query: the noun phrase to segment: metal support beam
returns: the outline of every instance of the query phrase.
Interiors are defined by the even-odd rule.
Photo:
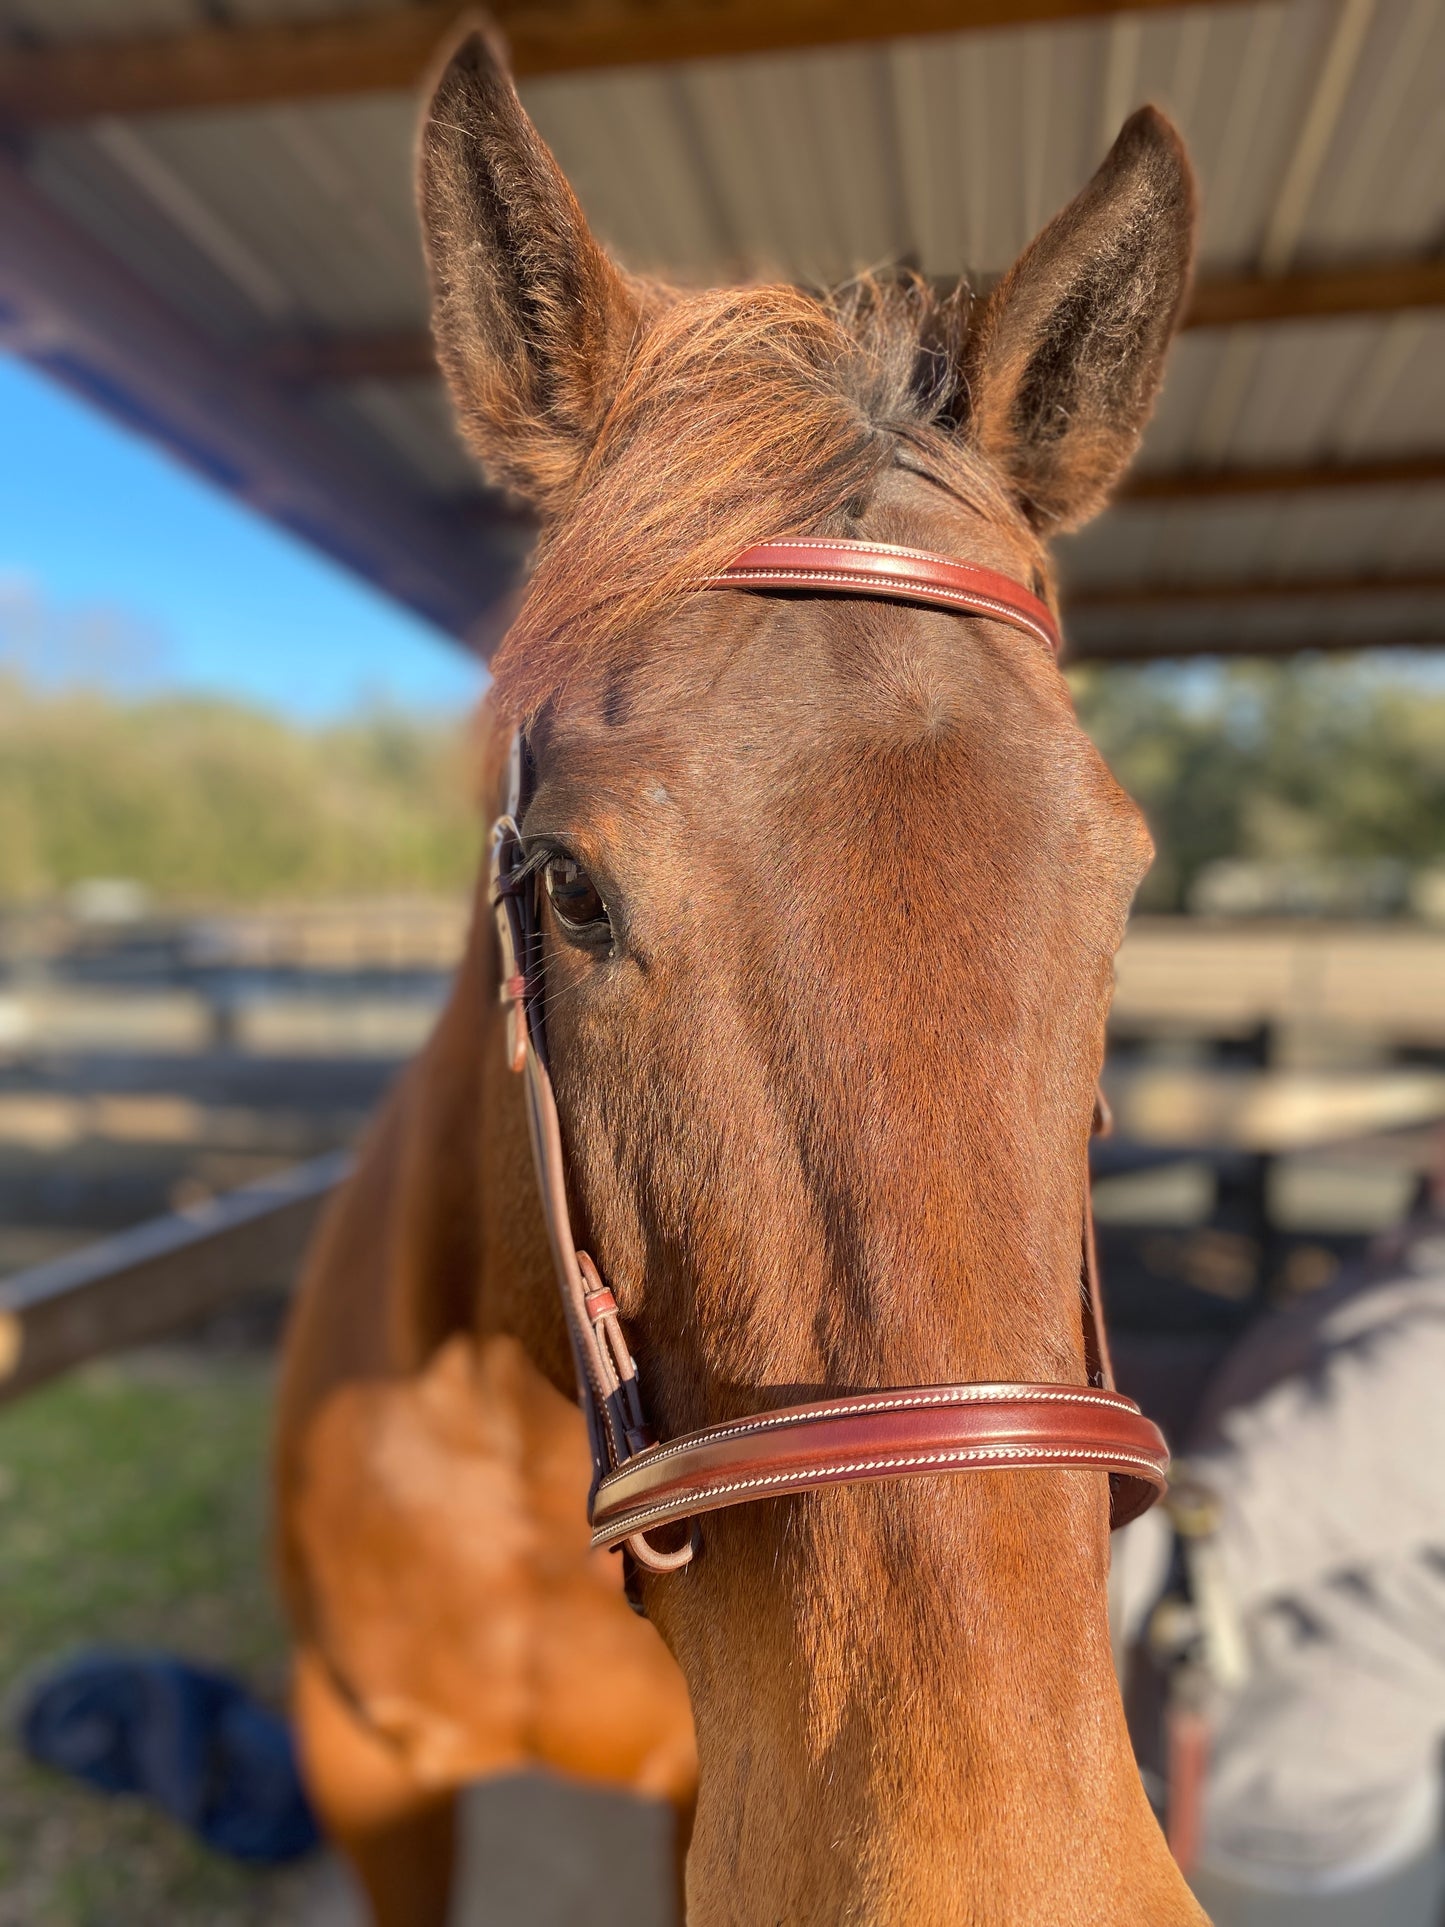
[[[1309,651],[1340,653],[1386,649],[1445,650],[1445,632],[1438,609],[1404,624],[1397,609],[1374,635],[1353,626],[1321,629],[1311,621],[1292,623],[1281,633],[1262,632],[1250,621],[1223,620],[1226,611],[1297,606],[1307,613],[1312,605],[1386,603],[1397,597],[1445,597],[1445,574],[1421,572],[1405,575],[1103,584],[1083,587],[1063,597],[1069,662],[1120,662],[1220,656],[1278,657]],[[1167,621],[1138,622],[1140,616],[1191,618],[1182,634]],[[1214,606],[1222,613],[1218,625],[1206,618]]]
[[[150,1222],[0,1281],[0,1404],[85,1361],[192,1326],[225,1305],[259,1288],[290,1283],[321,1207],[352,1168],[349,1153],[332,1153],[178,1214]]]
[[[327,19],[200,28],[180,34],[9,49],[0,54],[0,116],[29,126],[99,117],[216,108],[410,89],[419,85],[462,11],[456,0],[420,4]],[[514,72],[526,76],[1063,21],[1114,13],[1169,10],[1186,0],[897,0],[885,9],[865,0],[618,0],[617,4],[564,5],[555,0],[499,0],[490,9],[509,46]]]
[[[264,347],[252,362],[258,373],[271,380],[300,387],[350,384],[376,380],[401,381],[440,377],[432,335],[425,329],[350,335],[309,335],[278,339]]]
[[[482,647],[518,574],[524,540],[515,523],[465,528],[367,473],[359,455],[305,411],[304,402],[205,339],[37,191],[14,160],[0,155],[0,318],[6,345],[48,374],[163,445],[203,474],[451,633]]]

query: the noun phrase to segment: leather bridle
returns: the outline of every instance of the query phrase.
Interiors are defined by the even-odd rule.
[[[513,739],[507,807],[490,834],[490,895],[496,919],[510,1067],[524,1076],[535,1165],[592,1452],[594,1473],[589,1505],[593,1547],[626,1546],[641,1568],[662,1573],[688,1564],[700,1544],[696,1518],[714,1509],[839,1483],[992,1469],[1095,1468],[1110,1473],[1111,1523],[1116,1529],[1148,1508],[1166,1485],[1168,1454],[1162,1435],[1134,1403],[1114,1389],[1106,1342],[1090,1213],[1085,1211],[1080,1269],[1088,1385],[987,1383],[907,1387],[837,1395],[725,1422],[659,1445],[647,1426],[637,1372],[612,1293],[571,1234],[560,1123],[547,1064],[538,876],[524,861],[519,828],[528,799],[529,759],[521,733]],[[1057,656],[1061,638],[1048,605],[1006,575],[922,551],[876,543],[789,537],[753,547],[700,587],[835,594],[888,599],[982,616],[1022,630]],[[652,1546],[648,1534],[680,1520],[691,1526],[686,1542],[671,1552]]]

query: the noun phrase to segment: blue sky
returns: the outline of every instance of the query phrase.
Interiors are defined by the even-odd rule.
[[[482,673],[446,637],[214,489],[147,442],[127,432],[9,357],[0,356],[0,656],[49,682],[91,682],[134,693],[160,688],[221,692],[311,720],[382,702],[460,713],[479,693]]]

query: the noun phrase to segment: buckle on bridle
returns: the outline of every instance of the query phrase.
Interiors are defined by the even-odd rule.
[[[605,1380],[606,1404],[620,1464],[656,1443],[642,1408],[636,1362],[626,1339],[615,1297],[603,1280],[588,1253],[578,1250],[575,1257],[584,1285],[584,1310],[596,1337]]]

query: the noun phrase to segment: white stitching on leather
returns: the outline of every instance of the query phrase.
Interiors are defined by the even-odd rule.
[[[1053,633],[1015,604],[1002,602],[981,592],[950,588],[932,583],[919,583],[905,577],[892,577],[879,574],[816,570],[809,572],[808,581],[857,588],[873,588],[904,594],[913,599],[940,598],[985,615],[992,615],[1030,633],[1054,654],[1056,647]],[[786,568],[751,567],[731,569],[714,578],[708,586],[746,585],[778,580],[793,582],[794,572]]]
[[[897,556],[965,571],[981,568],[987,565],[965,563],[931,551],[922,551],[901,545],[871,542],[857,543],[845,539],[782,537],[752,545],[758,550],[793,549],[857,550],[862,553]],[[990,570],[996,574],[1007,572]]]
[[[715,1507],[698,1505],[734,1493],[787,1485],[799,1489],[811,1483],[851,1476],[960,1464],[990,1462],[1028,1469],[1069,1469],[1071,1463],[1085,1462],[1103,1468],[1136,1467],[1159,1478],[1163,1470],[1156,1460],[1122,1450],[1088,1447],[1051,1447],[998,1445],[899,1455],[888,1459],[867,1459],[832,1466],[804,1468],[699,1486],[642,1510],[627,1513],[593,1532],[591,1543],[594,1550],[670,1518],[684,1518]]]
[[[900,1410],[990,1402],[1034,1402],[1091,1405],[1142,1416],[1137,1406],[1121,1394],[1024,1385],[1004,1389],[998,1384],[986,1383],[975,1386],[950,1387],[870,1398],[866,1395],[837,1405],[809,1407],[801,1411],[783,1411],[723,1423],[635,1456],[599,1485],[599,1493],[644,1462],[652,1467],[674,1456],[720,1440],[809,1423],[819,1419]]]

